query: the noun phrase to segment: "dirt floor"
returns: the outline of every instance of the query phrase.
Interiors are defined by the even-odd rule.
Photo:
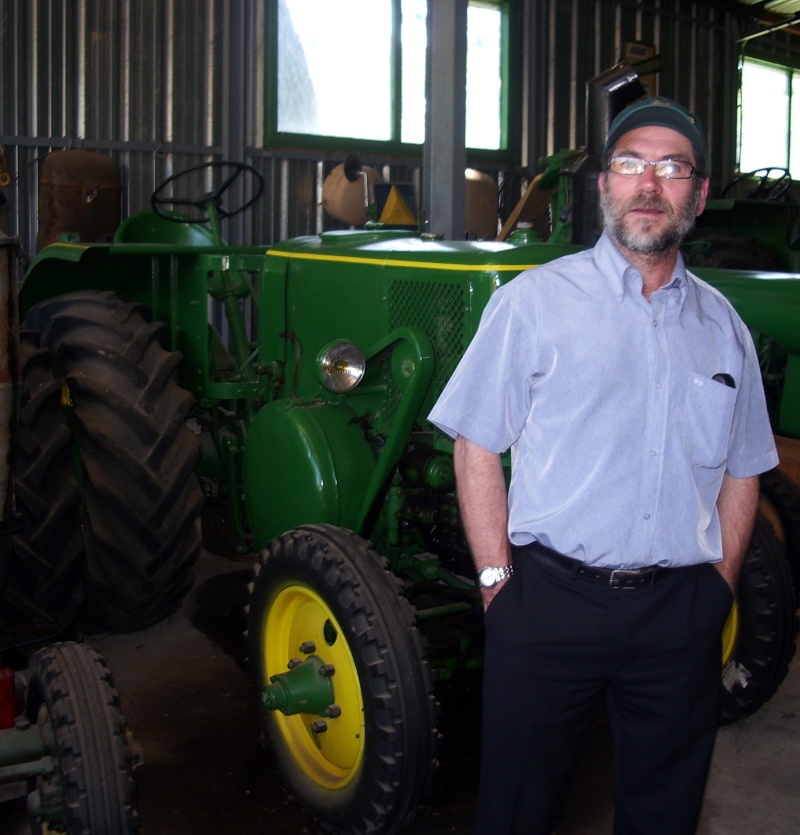
[[[204,553],[198,565],[194,589],[175,616],[147,630],[122,636],[92,636],[88,641],[104,654],[114,674],[127,721],[144,760],[135,773],[142,835],[216,835],[227,834],[314,835],[321,831],[281,787],[272,759],[260,744],[256,701],[244,659],[244,609],[251,565]],[[750,719],[720,730],[699,835],[796,835],[800,830],[800,796],[796,769],[800,758],[800,668],[796,663],[775,698]],[[405,830],[410,835],[435,835],[471,832],[478,775],[479,674],[461,676],[439,695],[443,705],[441,763],[426,810]],[[605,726],[599,722],[593,733],[575,785],[567,816],[557,835],[604,835],[611,832],[610,753]],[[13,803],[0,806],[0,833],[19,835],[28,831],[21,808]]]

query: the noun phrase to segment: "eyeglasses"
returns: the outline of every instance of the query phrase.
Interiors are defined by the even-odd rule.
[[[643,175],[647,166],[652,166],[656,177],[669,180],[678,179],[688,179],[694,174],[701,176],[700,172],[690,163],[682,160],[666,159],[650,161],[630,156],[615,156],[609,160],[607,170],[613,173],[631,176]]]

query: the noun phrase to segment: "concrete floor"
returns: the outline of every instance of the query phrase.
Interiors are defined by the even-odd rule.
[[[315,835],[320,831],[279,784],[270,755],[260,747],[256,701],[245,666],[242,632],[250,565],[205,553],[198,564],[194,589],[176,616],[147,630],[122,636],[93,636],[89,640],[106,658],[113,672],[129,727],[142,751],[143,764],[135,771],[142,835],[218,835],[222,833],[286,835]],[[734,726],[720,729],[699,835],[797,835],[800,831],[800,792],[797,785],[800,762],[800,665],[797,661],[775,698],[755,715]],[[405,831],[411,835],[471,832],[477,781],[479,676],[458,678],[457,689],[443,694],[441,767],[426,809]],[[559,835],[599,835],[612,832],[609,775],[610,754],[605,728],[598,724],[587,749]],[[12,812],[0,806],[0,833],[25,832],[25,827],[12,827]]]

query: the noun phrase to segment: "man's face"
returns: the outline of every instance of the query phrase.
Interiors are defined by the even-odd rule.
[[[689,179],[670,180],[656,177],[652,166],[647,166],[642,175],[630,175],[605,172],[600,176],[600,204],[606,229],[613,240],[623,248],[641,254],[665,254],[675,249],[693,227],[696,217],[704,210],[709,182],[693,174]],[[612,156],[630,156],[649,161],[668,159],[684,160],[696,165],[696,160],[691,143],[685,136],[669,128],[648,126],[635,129],[623,135],[616,144]]]

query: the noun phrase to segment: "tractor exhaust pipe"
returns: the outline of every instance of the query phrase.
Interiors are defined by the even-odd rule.
[[[600,157],[612,121],[620,111],[636,100],[646,95],[646,90],[637,73],[631,66],[625,63],[620,63],[587,82],[586,101],[587,153]]]
[[[586,152],[573,173],[573,243],[592,246],[602,234],[602,224],[598,206],[599,191],[598,180],[602,167],[602,152],[608,130],[615,116],[628,105],[646,94],[646,90],[634,69],[626,63],[621,63],[609,69],[587,82],[586,97],[586,119],[587,131]]]

